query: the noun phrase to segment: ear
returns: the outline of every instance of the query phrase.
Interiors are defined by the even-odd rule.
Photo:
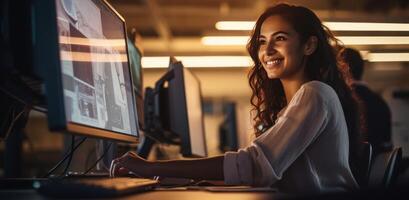
[[[317,37],[315,36],[310,36],[308,40],[306,42],[304,46],[304,54],[306,55],[310,55],[314,53],[317,47],[318,41]]]

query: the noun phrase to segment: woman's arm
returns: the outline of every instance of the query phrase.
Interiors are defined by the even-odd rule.
[[[121,157],[114,160],[113,165],[111,170],[114,176],[119,176],[127,174],[130,171],[140,176],[145,177],[161,176],[165,177],[184,178],[196,179],[217,180],[223,180],[223,164],[224,156],[218,156],[214,157],[197,159],[181,160],[155,161],[148,161],[138,156],[132,152],[128,152]]]
[[[199,159],[183,160],[178,160],[160,161],[152,162],[152,167],[153,175],[161,176],[166,177],[170,177],[189,178],[194,179],[217,180],[223,180],[223,164],[224,156],[218,156],[212,157]]]

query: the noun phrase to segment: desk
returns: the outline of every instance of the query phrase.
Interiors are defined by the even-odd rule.
[[[160,199],[169,200],[182,200],[186,199],[193,200],[216,200],[220,199],[225,200],[239,200],[243,199],[250,200],[281,199],[279,198],[289,197],[286,195],[274,192],[212,192],[196,190],[187,190],[183,191],[179,190],[163,190],[159,191],[151,191],[145,192],[124,196],[119,197],[115,199],[132,200],[162,200]],[[39,194],[34,190],[0,190],[0,199],[4,199],[29,200],[43,200],[48,198]]]

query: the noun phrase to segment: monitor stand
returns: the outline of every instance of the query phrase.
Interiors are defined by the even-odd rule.
[[[103,156],[103,159],[98,162],[93,168],[92,170],[85,174],[83,173],[85,172],[82,167],[80,168],[77,166],[72,166],[72,169],[61,177],[72,178],[95,177],[109,177],[109,168],[111,161],[115,158],[117,146],[115,142],[111,141],[107,141],[102,139],[98,139],[94,141],[95,148],[95,152],[88,149],[89,153],[91,152],[95,158],[90,164],[95,164],[96,160]],[[72,161],[75,162],[83,163],[83,162],[87,163],[88,158],[84,159],[86,160],[82,159]],[[84,151],[84,149],[77,149],[78,152]],[[66,148],[70,148],[67,144]],[[89,165],[88,168],[93,166]],[[110,148],[107,150],[108,146]],[[105,151],[105,156],[104,154]],[[89,169],[84,169],[87,170]]]
[[[155,143],[155,141],[150,138],[145,136],[142,140],[138,149],[138,155],[143,158],[146,159],[147,159],[152,148]]]

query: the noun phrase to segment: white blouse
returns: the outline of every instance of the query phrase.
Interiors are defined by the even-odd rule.
[[[348,191],[357,189],[358,185],[353,176],[348,162],[349,148],[348,131],[341,104],[335,91],[327,84],[317,81],[311,81],[302,85],[285,109],[279,113],[276,124],[267,130],[260,136],[254,140],[250,146],[235,152],[226,152],[224,159],[224,178],[226,184],[233,184],[263,186],[271,186],[275,184],[282,192],[289,192],[314,193]]]

